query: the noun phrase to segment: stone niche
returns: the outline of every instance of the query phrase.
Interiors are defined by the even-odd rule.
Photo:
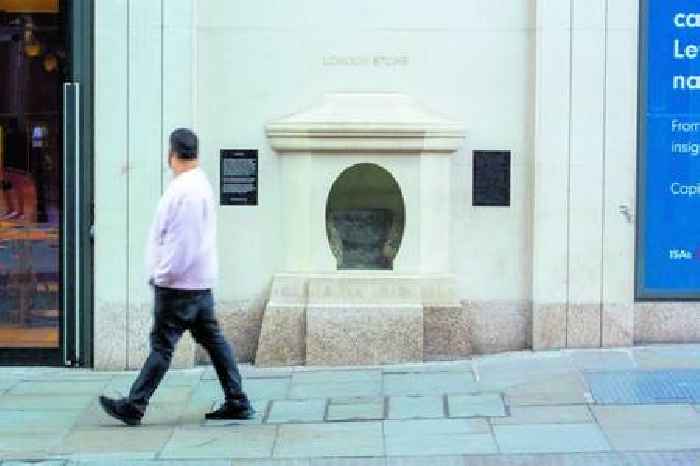
[[[394,93],[344,93],[327,95],[311,109],[267,124],[266,132],[271,146],[279,156],[281,177],[283,258],[284,269],[274,276],[271,295],[265,310],[256,357],[258,366],[295,365],[361,365],[458,358],[471,354],[469,322],[454,293],[454,278],[450,272],[450,180],[451,158],[464,139],[464,130],[460,124],[426,110],[411,97]]]
[[[350,167],[343,172],[333,184],[329,194],[326,209],[326,230],[331,250],[337,262],[337,270],[393,270],[393,261],[398,252],[403,234],[405,221],[405,208],[399,185],[389,172],[376,164],[362,163]]]

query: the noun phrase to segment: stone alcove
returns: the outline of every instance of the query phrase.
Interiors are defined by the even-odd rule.
[[[378,165],[370,163],[360,163],[345,169],[334,182],[329,193],[326,208],[326,230],[331,251],[336,259],[338,270],[393,270],[393,262],[399,250],[405,224],[405,206],[399,185],[390,172]]]
[[[468,322],[454,292],[454,279],[450,269],[451,159],[465,137],[462,125],[425,109],[411,96],[393,93],[344,93],[327,95],[311,109],[268,123],[266,130],[271,148],[279,155],[284,268],[274,275],[271,296],[265,309],[256,358],[257,366],[300,364],[370,364],[464,357],[471,353]],[[340,239],[329,227],[329,214],[343,210],[346,222],[382,224],[361,241],[373,243],[375,264],[360,261],[349,267],[337,258]],[[371,177],[381,178],[386,173],[395,187],[386,190],[387,178],[372,192]],[[387,192],[400,194],[400,208],[380,199]],[[378,267],[380,247],[393,259]],[[374,174],[344,177],[357,169],[372,169]],[[401,239],[392,246],[387,239],[392,235]],[[389,231],[401,225],[403,232]],[[364,188],[352,183],[365,182]]]

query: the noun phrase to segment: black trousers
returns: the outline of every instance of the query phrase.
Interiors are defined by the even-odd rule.
[[[208,352],[222,387],[226,400],[244,399],[245,395],[242,390],[241,378],[232,348],[224,338],[214,313],[214,303],[211,290],[193,291],[154,287],[155,299],[154,322],[150,337],[150,353],[138,377],[132,386],[127,401],[139,411],[144,412],[150,399],[169,368],[175,347],[183,333],[188,329],[195,340]]]

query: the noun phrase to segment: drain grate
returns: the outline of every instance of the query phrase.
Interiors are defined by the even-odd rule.
[[[591,388],[593,399],[600,404],[650,404],[673,403],[700,403],[700,370],[664,370],[662,371],[647,371],[591,372],[584,374]]]

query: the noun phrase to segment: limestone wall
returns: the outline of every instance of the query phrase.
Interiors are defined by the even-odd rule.
[[[96,3],[96,189],[95,362],[101,368],[139,367],[145,355],[151,300],[143,272],[143,243],[156,203],[169,178],[164,156],[169,132],[177,126],[192,126],[200,133],[204,168],[217,188],[219,149],[259,149],[259,207],[222,207],[219,214],[221,278],[217,291],[218,310],[228,336],[237,344],[241,359],[253,359],[273,275],[285,271],[285,232],[282,227],[281,190],[285,175],[280,159],[268,145],[264,124],[307,108],[328,92],[397,92],[410,95],[434,111],[464,123],[467,139],[451,161],[451,272],[455,274],[457,295],[470,321],[475,353],[529,348],[590,347],[662,341],[698,341],[700,330],[691,324],[694,309],[682,303],[634,304],[634,272],[638,0],[443,0],[439,2],[308,0],[289,1],[227,0],[103,0]],[[511,150],[511,207],[472,207],[472,152],[476,150]],[[185,366],[195,359],[193,344],[184,344],[177,361]]]
[[[284,236],[297,233],[281,231],[280,188],[284,181],[284,163],[269,146],[263,130],[266,123],[311,107],[325,94],[336,92],[398,92],[411,96],[434,111],[465,124],[467,139],[451,163],[451,266],[456,276],[459,298],[483,303],[486,314],[500,313],[517,343],[484,343],[485,350],[525,345],[527,340],[523,318],[517,316],[513,327],[509,319],[526,311],[521,304],[531,301],[531,218],[532,214],[535,11],[532,0],[448,0],[441,3],[363,0],[356,2],[329,1],[277,2],[210,0],[197,3],[196,125],[201,134],[210,173],[217,173],[216,153],[222,148],[258,148],[260,152],[260,206],[256,208],[221,208],[221,229],[231,239],[221,244],[223,263],[220,296],[223,301],[247,299],[269,286],[273,272],[295,272],[284,267]],[[476,208],[471,205],[473,149],[512,150],[512,205],[508,208]],[[504,307],[518,309],[514,314],[501,311]],[[478,322],[488,321],[474,310]],[[310,247],[329,248],[324,242]],[[404,250],[404,256],[416,253]]]
[[[534,193],[533,224],[533,344],[535,348],[588,347],[632,344],[633,338],[635,203],[636,163],[637,32],[638,5],[636,1],[575,0],[571,1],[543,0],[537,2]]]
[[[151,323],[152,299],[145,275],[144,258],[145,239],[158,200],[169,177],[166,154],[168,133],[175,127],[193,125],[194,40],[193,29],[194,9],[191,0],[101,0],[95,3],[95,261],[94,343],[95,366],[104,369],[138,368],[146,357],[148,346],[147,338]],[[191,365],[195,356],[191,342],[182,345],[176,359],[176,365]]]

